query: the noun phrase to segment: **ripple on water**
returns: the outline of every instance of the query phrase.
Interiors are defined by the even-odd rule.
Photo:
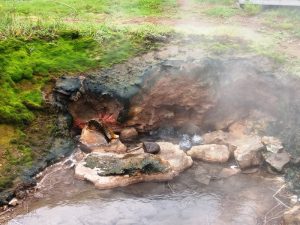
[[[55,191],[49,191],[47,198],[39,200],[36,204],[31,205],[31,212],[20,216],[9,222],[9,225],[21,224],[26,225],[130,225],[180,225],[184,224],[195,225],[205,225],[209,224],[220,225],[253,225],[257,224],[258,217],[262,216],[267,211],[274,205],[274,200],[270,191],[271,186],[276,190],[276,184],[270,179],[265,179],[261,177],[241,174],[224,180],[217,181],[213,181],[207,186],[200,183],[195,178],[196,171],[200,168],[196,165],[169,183],[144,183],[111,190],[97,190],[91,185],[78,181],[74,181],[72,185],[67,188],[59,183],[55,188]],[[67,179],[66,174],[61,179]],[[67,189],[69,194],[65,195]]]

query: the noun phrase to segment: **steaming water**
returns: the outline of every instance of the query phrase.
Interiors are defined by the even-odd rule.
[[[196,225],[229,225],[233,224],[240,225],[250,225],[259,224],[265,213],[277,204],[272,196],[278,188],[279,182],[275,181],[274,177],[258,175],[241,174],[222,180],[212,180],[209,185],[202,184],[203,171],[207,171],[211,174],[221,170],[219,166],[212,166],[207,164],[195,163],[191,168],[169,183],[143,183],[110,190],[97,190],[91,185],[83,181],[74,180],[71,170],[63,170],[56,172],[46,184],[46,188],[41,192],[45,197],[29,202],[29,214],[21,215],[8,223],[11,225],[15,224],[42,225],[84,225],[126,225],[155,225],[169,224],[176,225],[187,224]]]

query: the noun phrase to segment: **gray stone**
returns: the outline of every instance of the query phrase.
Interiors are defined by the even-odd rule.
[[[261,142],[261,139],[257,136],[248,136],[243,139],[241,139],[239,145],[238,143],[237,148],[234,152],[234,156],[236,161],[239,165],[241,169],[245,169],[250,167],[259,166],[262,162],[262,156],[261,152],[264,148],[264,146]]]
[[[143,142],[143,148],[145,153],[156,154],[158,154],[160,151],[160,147],[157,143],[153,142]]]
[[[286,151],[284,151],[280,153],[272,153],[266,158],[266,162],[273,168],[277,171],[280,172],[283,170],[284,166],[288,164],[290,160],[291,157],[290,156]]]

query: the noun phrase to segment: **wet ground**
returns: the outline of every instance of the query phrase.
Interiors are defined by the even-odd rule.
[[[206,225],[210,224],[219,225],[231,225],[281,224],[278,218],[282,213],[283,208],[273,196],[283,183],[281,177],[265,174],[261,172],[253,174],[240,174],[224,179],[212,179],[208,185],[204,184],[208,180],[204,178],[209,176],[213,178],[224,167],[196,162],[192,167],[170,182],[156,183],[143,183],[110,190],[96,190],[93,185],[83,181],[73,179],[73,170],[60,170],[60,166],[49,169],[47,175],[39,186],[41,189],[35,193],[33,198],[23,205],[23,212],[29,213],[19,215],[7,223],[11,225],[17,224],[30,225],[56,225],[60,224],[69,225],[98,224],[104,225],[147,224],[189,224]]]

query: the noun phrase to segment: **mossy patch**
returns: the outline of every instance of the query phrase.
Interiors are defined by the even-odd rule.
[[[96,168],[99,169],[98,175],[101,176],[127,175],[133,175],[137,173],[149,174],[153,173],[166,172],[168,168],[161,160],[159,157],[152,155],[148,154],[142,155],[128,155],[124,158],[120,158],[111,156],[99,156],[94,154],[90,154],[85,160],[86,164],[85,166],[92,169]]]

